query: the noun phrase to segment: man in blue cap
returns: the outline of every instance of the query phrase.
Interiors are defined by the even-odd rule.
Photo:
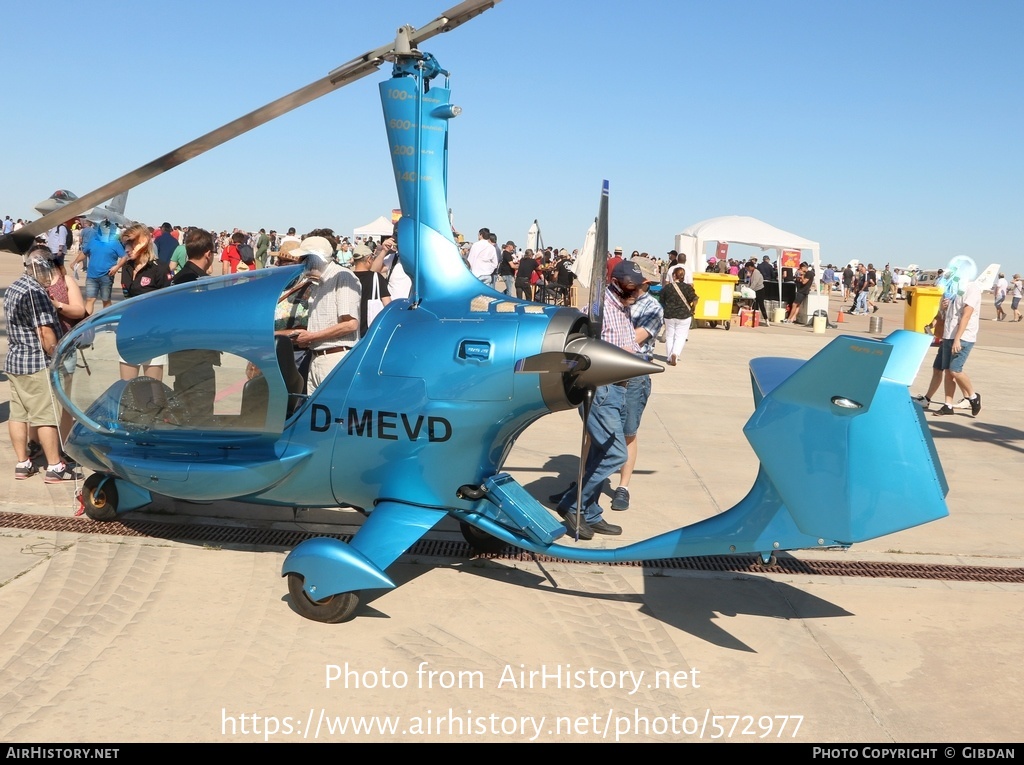
[[[584,470],[580,517],[577,524],[577,489],[575,483],[563,493],[551,497],[569,532],[581,540],[593,539],[594,534],[621,535],[622,527],[606,522],[599,502],[605,481],[625,464],[628,456],[624,428],[626,405],[626,382],[597,387],[586,424],[590,445]],[[636,261],[624,260],[614,266],[604,297],[601,339],[634,354],[641,353],[629,308],[640,298],[645,277]]]

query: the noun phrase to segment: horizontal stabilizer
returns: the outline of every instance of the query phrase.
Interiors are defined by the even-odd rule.
[[[781,359],[755,359],[750,364],[757,406],[744,430],[763,467],[802,533],[850,544],[915,526],[948,515],[944,498],[948,489],[929,431],[907,388],[927,350],[928,336],[900,330],[882,341],[843,336],[835,339],[810,360],[798,366]]]

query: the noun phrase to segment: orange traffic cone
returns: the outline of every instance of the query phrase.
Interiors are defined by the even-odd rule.
[[[842,308],[840,308],[838,312],[837,321],[837,323],[844,323],[844,313]]]

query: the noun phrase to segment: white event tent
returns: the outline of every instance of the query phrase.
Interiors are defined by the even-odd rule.
[[[686,254],[687,282],[693,271],[700,272],[706,270],[707,260],[705,245],[709,242],[724,242],[754,246],[763,249],[774,249],[776,268],[783,250],[808,250],[811,254],[810,258],[802,257],[814,266],[816,282],[821,280],[820,251],[819,243],[777,228],[755,218],[747,216],[720,216],[691,225],[675,237],[675,248],[679,254]]]
[[[387,237],[392,235],[394,225],[389,217],[381,216],[373,221],[363,226],[354,229],[354,236],[364,238],[371,236],[376,237]]]

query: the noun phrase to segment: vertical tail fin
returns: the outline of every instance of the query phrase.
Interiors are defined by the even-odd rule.
[[[801,532],[850,544],[908,528],[948,515],[944,497],[949,490],[929,430],[919,407],[911,401],[907,387],[929,346],[928,336],[900,330],[880,341],[848,336],[838,337],[798,369],[780,359],[756,359],[750,362],[756,397],[763,396],[744,430],[763,467]]]
[[[112,198],[107,206],[113,212],[123,215],[126,207],[126,202],[129,191],[125,191]]]

